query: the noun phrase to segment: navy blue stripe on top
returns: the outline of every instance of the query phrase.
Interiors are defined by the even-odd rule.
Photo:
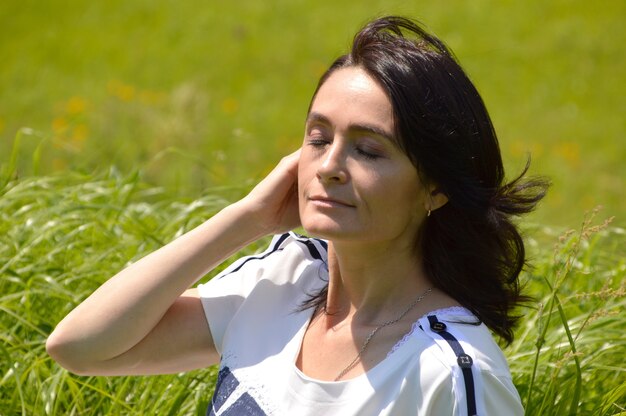
[[[295,240],[305,246],[313,259],[326,262],[325,253],[327,249],[327,244],[325,241],[318,239],[313,239],[295,234],[296,233],[286,233],[275,237],[270,246],[266,251],[260,254],[247,257],[239,264],[234,268],[226,273],[221,275],[220,279],[238,271],[248,262],[252,261],[265,259],[272,254],[284,250],[281,246],[290,236],[295,238]],[[316,243],[318,243],[320,248],[324,251],[323,255],[318,248]]]
[[[235,273],[241,269],[244,265],[250,261],[259,260],[263,259],[276,252],[282,250],[280,246],[289,236],[289,234],[284,234],[279,237],[276,240],[270,247],[267,251],[259,255],[254,256],[250,256],[240,263],[237,267],[225,274],[220,277],[221,278],[229,274]]]
[[[286,240],[289,234],[282,234],[277,240],[270,248],[269,250],[262,254],[256,256],[252,256],[248,257],[243,261],[235,268],[231,270],[226,274],[221,276],[222,277],[227,276],[232,273],[238,272],[244,265],[250,261],[257,260],[261,260],[274,253],[283,249],[280,247],[281,243]]]
[[[435,315],[429,315],[428,318],[430,324],[431,330],[443,338],[451,348],[457,357],[457,362],[462,371],[465,386],[468,416],[473,416],[477,415],[476,396],[472,368],[473,362],[471,357],[465,353],[460,343],[452,334],[447,331],[445,323],[439,321]]]
[[[318,243],[325,252],[327,251],[327,242],[323,240],[318,239],[314,239],[292,233],[293,236],[295,236],[297,241],[305,245],[312,257],[316,260],[326,261],[326,257],[320,253],[315,243]]]

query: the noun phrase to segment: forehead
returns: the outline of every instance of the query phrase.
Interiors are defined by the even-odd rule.
[[[311,112],[319,113],[332,120],[342,121],[377,123],[391,132],[393,128],[393,115],[391,103],[382,87],[365,71],[358,67],[349,67],[339,69],[333,72],[320,87],[311,105]]]

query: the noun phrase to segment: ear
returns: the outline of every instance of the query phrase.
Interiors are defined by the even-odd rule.
[[[448,201],[447,195],[443,192],[435,185],[429,188],[427,196],[425,203],[425,209],[428,211],[434,211],[440,208],[445,205]]]

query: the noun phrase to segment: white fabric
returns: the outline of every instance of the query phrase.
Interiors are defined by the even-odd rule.
[[[422,318],[383,361],[364,374],[352,379],[336,382],[314,380],[300,372],[295,364],[303,336],[313,311],[298,311],[302,302],[326,284],[327,274],[325,245],[322,241],[286,234],[275,238],[266,252],[239,260],[207,283],[199,286],[199,291],[216,348],[222,357],[218,382],[209,415],[316,415],[467,415],[463,378],[454,353],[442,339],[430,330],[427,318]],[[466,309],[436,310],[438,320],[446,324],[449,332],[458,339],[466,353],[472,357],[478,415],[524,415],[520,400],[511,379],[505,358],[485,326],[461,323],[477,320]]]

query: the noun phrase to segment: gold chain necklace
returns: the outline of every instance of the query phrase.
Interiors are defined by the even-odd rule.
[[[366,338],[355,358],[338,374],[334,381],[338,381],[357,364],[359,360],[367,348],[370,342],[379,330],[385,327],[393,324],[399,321],[405,316],[421,301],[434,289],[430,287],[416,298],[399,316],[380,325],[375,328],[370,333]]]

